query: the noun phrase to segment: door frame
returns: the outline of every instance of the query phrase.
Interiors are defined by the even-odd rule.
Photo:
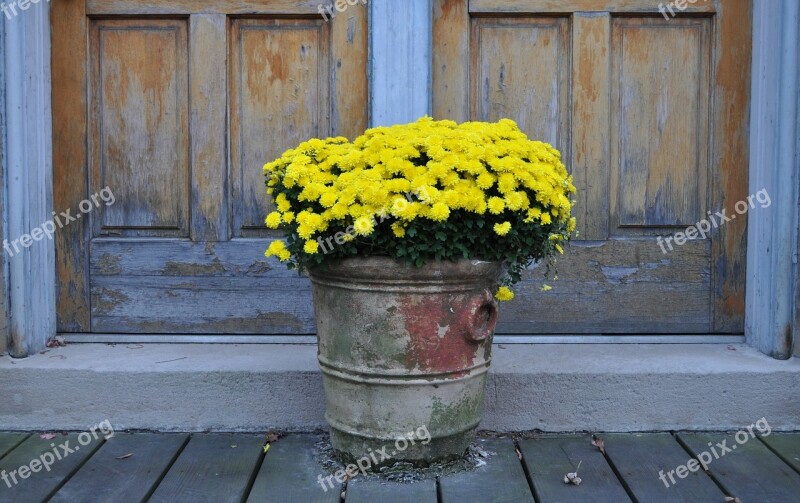
[[[769,210],[749,213],[746,312],[745,332],[748,344],[778,360],[800,355],[800,280],[798,264],[800,209],[798,205],[800,178],[800,101],[797,96],[800,85],[800,29],[800,7],[795,0],[784,0],[779,2],[756,1],[753,14],[754,38],[750,141],[750,193],[767,187],[773,205]]]
[[[12,19],[1,19],[5,28],[0,53],[5,77],[0,128],[3,138],[2,175],[3,202],[0,212],[3,239],[16,238],[38,223],[49,219],[53,208],[53,190],[50,67],[51,26],[49,10],[62,3],[86,0],[55,0],[51,3],[41,2]],[[777,107],[775,100],[770,100],[763,83],[778,74],[785,78],[774,80],[770,92],[796,93],[797,82],[785,77],[798,73],[797,54],[800,44],[796,27],[797,9],[792,0],[781,0],[780,7],[770,0],[754,0],[753,61],[750,127],[752,145],[769,138],[795,138],[800,125],[798,107]],[[8,352],[16,357],[22,357],[43,349],[48,339],[56,335],[56,263],[52,241],[45,240],[29,248],[0,268],[4,296],[12,310],[0,313],[0,326],[10,326]],[[798,237],[798,194],[795,190],[788,200],[775,201],[769,222],[764,217],[764,212],[751,214],[748,235],[748,288],[752,290],[756,284],[769,285],[777,270],[768,256],[768,244],[778,242],[777,236],[792,236],[790,254],[780,261],[780,271],[790,271],[791,282],[782,282],[773,289],[761,290],[761,294],[792,301],[789,311],[795,353],[800,355],[800,302],[797,266],[791,259],[797,257],[800,241]],[[384,72],[396,72],[398,68],[417,68],[419,53],[399,44],[385,43],[400,24],[376,24],[370,31],[370,86],[391,81]],[[774,357],[787,357],[787,332],[756,328],[766,326],[770,313],[758,310],[754,294],[746,297],[746,337],[749,344]],[[794,149],[794,156],[785,155],[771,159],[757,156],[757,149],[751,147],[750,184],[767,179],[785,182],[787,174],[796,181],[800,175],[796,162],[800,145],[783,144],[785,148]],[[406,104],[397,99],[392,103],[371,103],[373,119],[380,116],[374,112],[379,109],[393,117],[402,117]],[[371,0],[370,11],[391,13],[388,0]],[[423,16],[414,16],[415,21],[405,28],[412,31],[431,23]],[[432,12],[431,0],[414,0],[415,9],[422,8]],[[388,54],[394,59],[390,66],[377,63]],[[770,237],[759,246],[753,241],[758,235]],[[764,20],[781,20],[779,31]],[[53,18],[59,27],[70,20]],[[415,102],[430,100],[430,94],[426,97],[415,97]],[[764,121],[764,117],[775,117],[780,120]],[[53,57],[53,65],[57,64],[57,48]],[[795,57],[782,56],[787,49]]]
[[[19,10],[14,17],[2,16],[3,40],[0,56],[3,66],[2,108],[0,129],[3,133],[3,177],[2,238],[12,242],[26,235],[52,218],[53,196],[50,60],[50,32],[49,3],[29,4],[25,11]],[[40,236],[38,240],[12,256],[3,251],[2,283],[4,297],[1,327],[6,326],[7,350],[13,357],[24,357],[44,348],[48,339],[55,335],[56,327],[55,295],[56,273],[53,241]]]

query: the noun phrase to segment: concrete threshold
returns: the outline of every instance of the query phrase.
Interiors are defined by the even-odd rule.
[[[108,418],[117,430],[138,429],[165,431],[264,431],[272,428],[293,431],[308,431],[325,427],[323,390],[314,345],[156,344],[72,344],[24,359],[0,358],[0,430],[82,430]],[[784,361],[774,360],[745,345],[707,344],[660,344],[498,345],[494,349],[494,359],[487,391],[485,418],[482,429],[516,431],[537,429],[550,432],[590,431],[737,430],[765,417],[774,430],[800,430],[800,358]]]

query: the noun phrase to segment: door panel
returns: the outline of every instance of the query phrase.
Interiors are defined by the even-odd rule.
[[[655,2],[628,0],[434,0],[433,105],[435,119],[488,120],[510,117],[532,138],[549,142],[560,149],[578,188],[575,210],[580,235],[557,264],[559,278],[550,292],[541,292],[543,267],[534,267],[518,288],[516,300],[504,306],[499,333],[674,334],[743,332],[745,243],[745,219],[734,220],[714,230],[710,238],[691,241],[669,253],[663,254],[655,238],[671,235],[723,208],[731,211],[736,202],[747,197],[747,113],[749,102],[750,37],[750,3],[746,0],[697,1],[677,17],[665,19]]]
[[[569,108],[570,76],[570,44],[568,19],[561,17],[533,17],[529,18],[477,18],[473,24],[472,39],[476,49],[473,53],[471,83],[474,117],[483,121],[496,121],[514,114],[520,127],[532,136],[556,145],[568,146],[568,115],[559,112]],[[522,109],[516,108],[520,102],[530,105]],[[545,67],[552,71],[541,71]]]
[[[263,219],[269,207],[261,169],[263,164],[310,136],[359,135],[366,127],[368,102],[366,76],[367,32],[365,7],[355,6],[329,23],[317,13],[317,3],[303,0],[251,1],[125,1],[65,0],[53,3],[54,160],[56,208],[77,208],[82,199],[106,186],[114,192],[116,203],[101,207],[63,229],[57,237],[59,331],[161,334],[307,334],[315,332],[308,282],[262,254],[275,235],[264,229]]]
[[[711,22],[709,18],[691,19],[675,19],[665,22],[663,18],[614,18],[611,30],[612,74],[611,161],[611,210],[616,229],[626,228],[655,229],[661,227],[687,227],[703,216],[707,201],[706,177],[708,172],[710,62],[712,57],[710,40]],[[661,56],[664,47],[669,47],[670,56]]]
[[[185,240],[162,240],[145,244],[147,253],[141,253],[143,243],[132,240],[93,240],[91,248],[92,314],[91,331],[100,333],[189,334],[315,334],[312,302],[308,280],[280,264],[274,264],[263,259],[264,240],[236,239],[222,243],[196,243]]]
[[[189,150],[187,64],[187,33],[185,20],[98,20],[92,22],[90,30],[91,80],[91,105],[90,142],[92,187],[111,187],[117,199],[116,204],[106,207],[94,220],[93,237],[110,236],[189,237]]]
[[[330,129],[330,106],[329,59],[324,56],[329,52],[330,24],[319,18],[288,21],[281,19],[235,19],[231,30],[230,65],[231,141],[233,212],[233,236],[264,236],[269,232],[264,225],[264,216],[272,210],[264,194],[264,178],[261,172],[251,168],[279,156],[286,149],[312,137],[317,137]]]

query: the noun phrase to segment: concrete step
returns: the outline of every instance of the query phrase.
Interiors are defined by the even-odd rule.
[[[84,429],[108,418],[116,429],[142,429],[164,431],[264,431],[271,428],[293,431],[308,431],[325,427],[323,390],[313,345],[198,344],[72,344],[24,359],[0,358],[0,430]],[[513,431],[537,429],[553,432],[587,431],[738,430],[764,417],[774,430],[800,430],[800,357],[785,361],[774,360],[745,345],[709,344],[500,344],[495,346],[482,429]]]

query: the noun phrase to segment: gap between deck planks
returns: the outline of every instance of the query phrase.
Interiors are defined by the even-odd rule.
[[[599,434],[605,444],[605,455],[591,444],[591,435],[541,435],[534,438],[479,438],[476,443],[488,454],[485,465],[473,470],[408,484],[358,476],[347,483],[345,503],[379,502],[450,503],[572,503],[665,502],[722,503],[726,496],[737,496],[744,502],[771,503],[800,502],[800,433],[775,433],[739,443],[732,434],[716,433]],[[315,445],[324,437],[313,434],[291,434],[273,443],[265,456],[263,447],[266,441],[264,435],[216,433],[198,434],[118,433],[106,440],[101,437],[81,446],[78,432],[44,440],[39,433],[0,433],[0,470],[14,471],[67,442],[72,452],[52,464],[49,471],[39,470],[9,487],[0,480],[0,502],[109,502],[124,501],[215,502],[267,502],[338,503],[343,490],[340,483],[324,484],[329,473],[318,463]],[[667,485],[660,477],[723,443],[732,449],[707,464],[708,471],[697,469]],[[564,474],[577,470],[584,482],[579,486],[563,484]]]

